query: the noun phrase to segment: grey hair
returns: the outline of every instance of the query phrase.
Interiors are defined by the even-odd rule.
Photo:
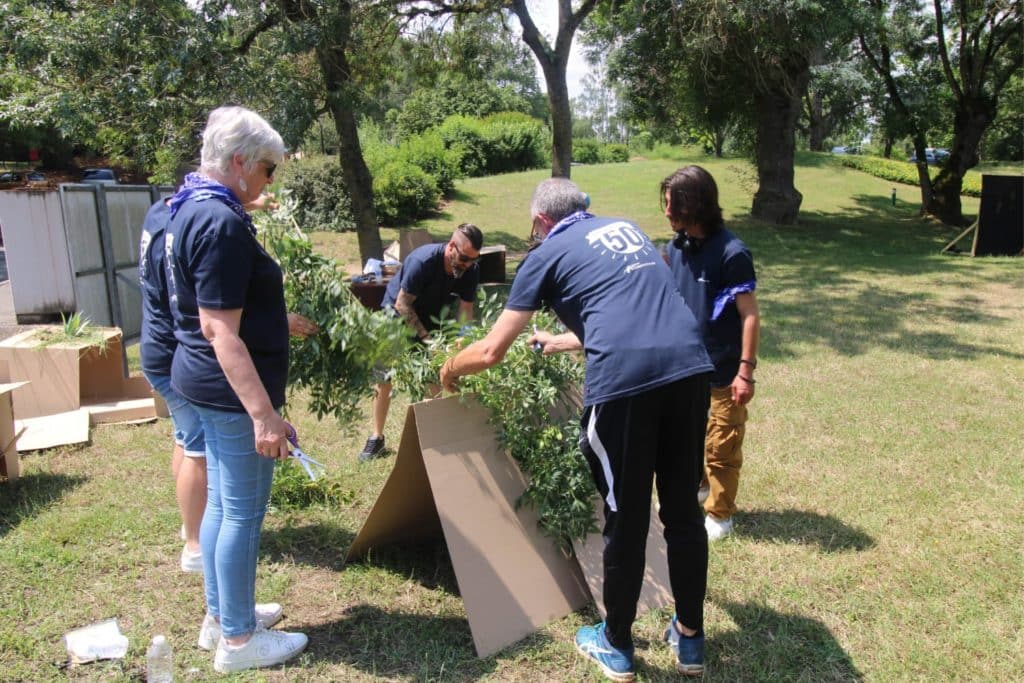
[[[240,154],[248,165],[258,161],[266,161],[276,165],[284,159],[285,146],[281,137],[267,121],[258,114],[248,109],[237,106],[223,106],[212,111],[208,118],[206,127],[203,132],[203,143],[201,151],[201,170],[226,173],[230,167],[234,154]]]
[[[540,214],[544,214],[556,222],[577,211],[585,210],[588,205],[587,197],[576,184],[566,178],[554,177],[542,181],[536,188],[532,197],[530,209],[532,218],[536,218]]]

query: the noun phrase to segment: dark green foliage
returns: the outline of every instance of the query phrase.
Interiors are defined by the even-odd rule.
[[[459,115],[447,117],[437,130],[446,147],[457,154],[460,171],[466,175],[474,177],[483,175],[487,164],[487,149],[483,124],[479,119]]]
[[[276,463],[270,498],[270,507],[280,510],[290,510],[307,508],[313,506],[340,506],[350,504],[354,498],[354,492],[345,488],[339,479],[327,473],[320,474],[316,480],[311,480],[302,466],[290,458]]]
[[[409,352],[408,331],[401,320],[372,312],[359,303],[350,289],[343,272],[333,260],[315,253],[311,243],[295,226],[291,212],[295,203],[284,197],[284,208],[269,215],[259,216],[261,235],[266,237],[269,249],[279,261],[284,272],[287,311],[306,316],[320,327],[319,333],[304,339],[292,337],[289,368],[289,389],[308,389],[308,409],[320,418],[331,414],[343,425],[361,416],[361,402],[370,395],[375,382],[374,371],[376,367],[390,367]]]
[[[465,174],[460,172],[459,163],[459,152],[453,149],[446,148],[444,141],[437,131],[432,130],[410,138],[400,144],[397,151],[397,158],[417,166],[433,177],[441,194],[448,197],[454,188],[455,179]]]
[[[355,225],[350,206],[350,200],[343,181],[341,168],[335,156],[316,156],[292,160],[282,165],[276,175],[277,182],[286,190],[297,203],[294,213],[295,220],[306,230],[346,231],[354,229]]]
[[[378,170],[373,170],[373,190],[378,218],[385,224],[396,225],[404,224],[428,214],[436,209],[440,194],[437,183],[432,176],[418,166],[406,161],[396,159]]]
[[[600,158],[603,163],[621,163],[628,162],[629,158],[629,150],[627,145],[620,143],[609,143],[602,146],[600,153]]]
[[[910,162],[897,161],[876,157],[849,155],[839,157],[840,163],[844,166],[856,169],[886,180],[917,186],[919,181],[916,165]],[[981,175],[972,173],[963,177],[962,195],[981,197]],[[935,167],[928,167],[933,180],[938,175],[939,169]]]
[[[586,164],[627,162],[629,158],[629,149],[627,145],[618,143],[602,143],[594,138],[585,138],[581,139],[574,139],[573,150],[573,162]]]
[[[528,115],[508,112],[489,116],[483,119],[483,130],[486,146],[486,165],[484,170],[488,174],[511,172],[543,167],[548,163],[548,145],[549,135],[546,128],[542,122]]]
[[[587,164],[599,163],[600,159],[600,153],[601,143],[595,138],[574,139],[573,148],[573,161],[578,163]]]

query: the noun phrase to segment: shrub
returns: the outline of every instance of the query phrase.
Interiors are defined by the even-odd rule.
[[[426,215],[435,210],[440,194],[437,184],[432,176],[410,162],[396,159],[386,164],[382,169],[374,171],[373,189],[378,218],[384,223],[392,225],[402,224]]]
[[[627,145],[616,143],[610,143],[602,146],[599,151],[600,161],[604,163],[619,163],[628,162],[629,158],[629,151]]]
[[[877,177],[894,182],[917,186],[919,182],[917,168],[914,163],[867,156],[844,155],[838,158],[843,166],[856,169]],[[963,179],[961,194],[974,197],[981,197],[981,174],[974,172],[968,172]],[[929,174],[933,181],[938,174],[939,168],[929,167]]]
[[[465,175],[472,176],[479,176],[484,173],[487,165],[487,148],[482,121],[478,119],[465,116],[458,115],[449,117],[436,129],[446,148],[455,154],[460,172]]]
[[[315,156],[299,159],[294,159],[282,165],[276,175],[277,182],[284,189],[288,190],[297,202],[294,217],[301,227],[306,230],[344,231],[355,229],[355,223],[338,159],[330,156]]]
[[[595,138],[583,138],[578,140],[574,139],[573,144],[573,151],[572,158],[574,162],[585,164],[592,164],[600,162],[600,151],[601,145]]]
[[[548,163],[547,153],[548,139],[547,129],[542,122],[526,114],[507,112],[488,116],[483,119],[483,131],[486,144],[486,173],[493,174],[518,171],[542,167]]]
[[[436,131],[428,131],[420,135],[414,136],[408,139],[399,146],[397,152],[397,159],[417,166],[433,177],[441,194],[447,196],[452,192],[456,179],[464,174],[460,173],[459,162],[459,152],[446,148],[442,136]]]
[[[311,480],[300,464],[290,458],[276,463],[269,504],[272,508],[280,510],[291,510],[302,509],[314,506],[330,506],[337,507],[351,503],[355,496],[353,491],[346,489],[338,477],[328,474],[322,474],[315,480]]]
[[[655,143],[653,134],[649,131],[645,130],[635,134],[629,139],[629,147],[640,153],[649,151],[653,149]]]

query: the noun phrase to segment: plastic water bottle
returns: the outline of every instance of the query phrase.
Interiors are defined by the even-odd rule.
[[[156,635],[147,651],[146,680],[150,683],[172,683],[173,679],[172,648],[170,644],[163,635]]]

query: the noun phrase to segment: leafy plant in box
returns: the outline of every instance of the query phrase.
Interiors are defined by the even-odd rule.
[[[285,276],[285,295],[288,311],[306,316],[320,327],[319,333],[303,339],[292,337],[289,366],[289,389],[304,388],[309,389],[309,409],[318,416],[332,415],[343,425],[360,416],[359,403],[370,394],[375,381],[373,369],[391,367],[408,354],[410,343],[407,329],[401,320],[372,312],[363,306],[351,291],[343,272],[334,260],[314,252],[312,243],[298,228],[293,219],[294,199],[284,196],[280,210],[257,217],[268,247],[280,263]]]

